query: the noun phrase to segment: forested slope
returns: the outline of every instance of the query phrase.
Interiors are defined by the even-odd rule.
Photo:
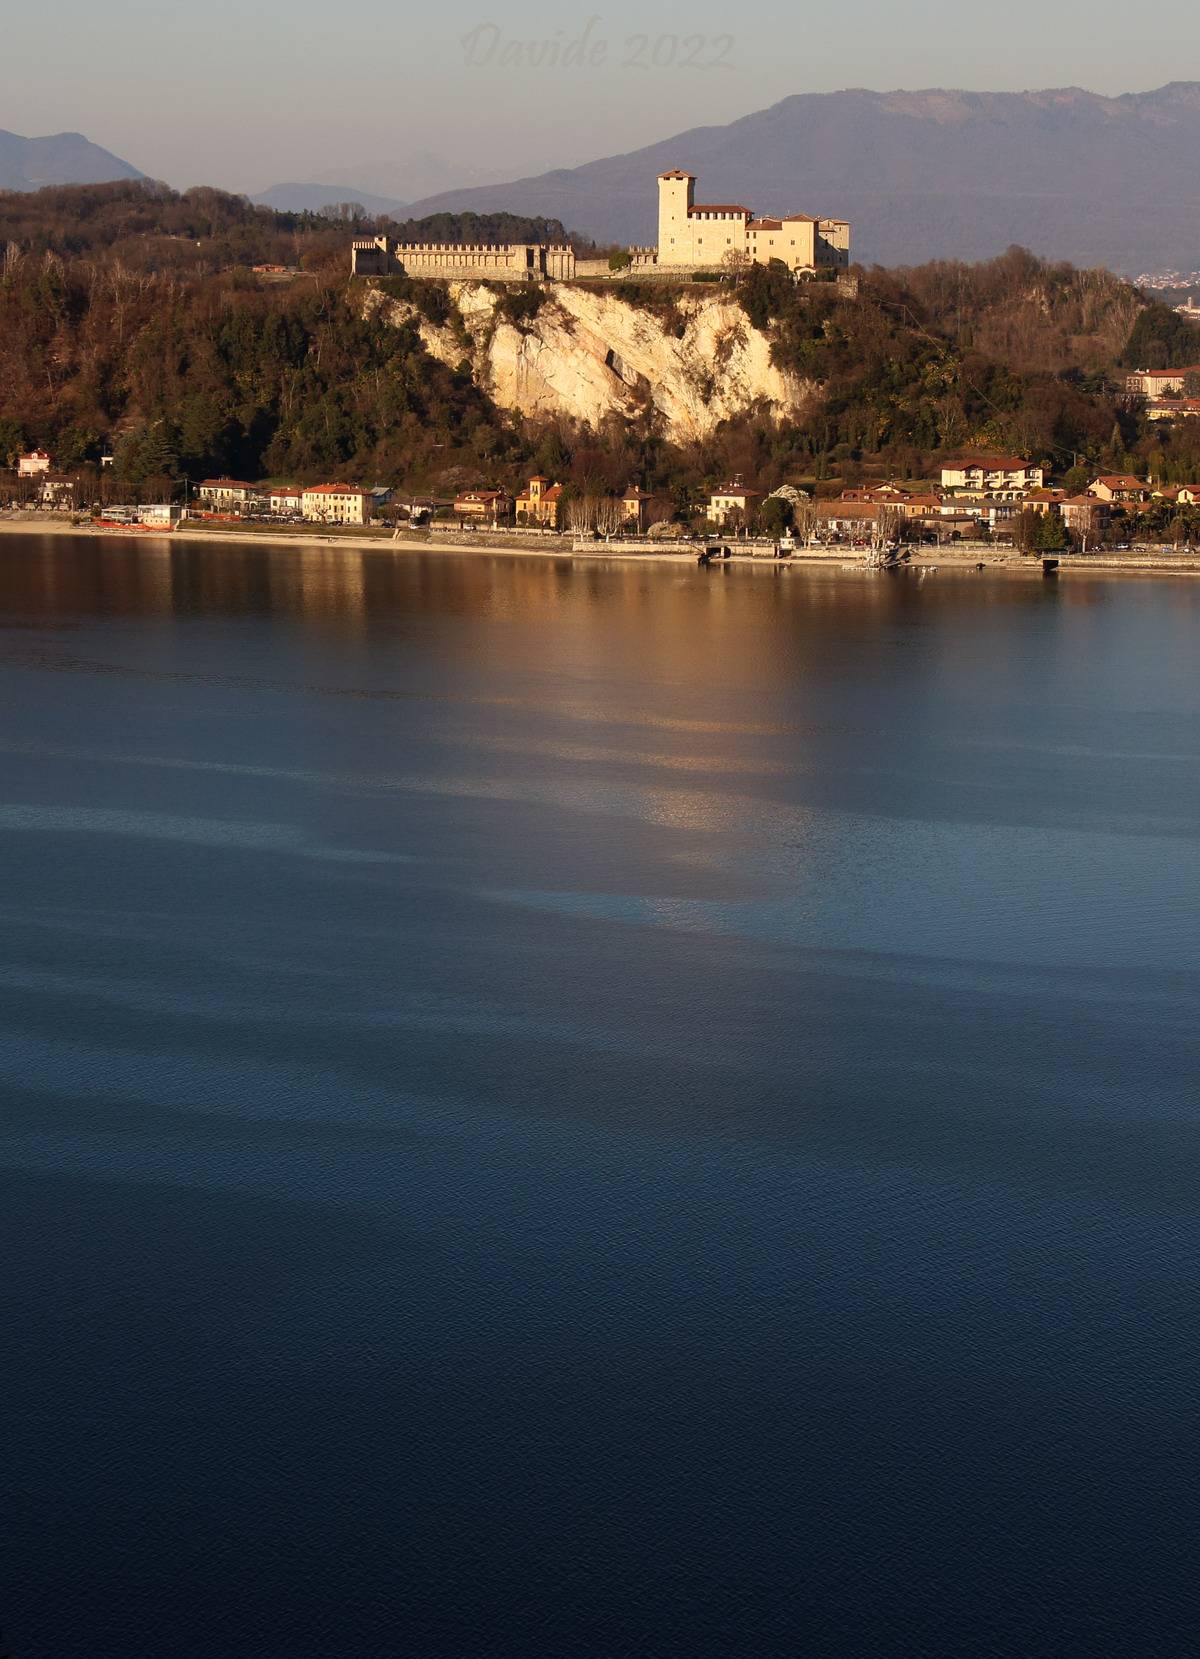
[[[763,331],[774,367],[808,390],[787,413],[751,406],[706,428],[701,442],[671,441],[653,398],[589,426],[563,408],[553,415],[497,407],[469,361],[472,344],[451,288],[401,283],[416,311],[401,328],[372,313],[364,286],[347,277],[349,227],[308,215],[278,214],[217,192],[120,185],[0,198],[0,459],[33,442],[51,448],[66,469],[114,448],[126,478],[227,473],[440,484],[519,480],[530,466],[576,482],[638,480],[676,497],[735,470],[766,488],[783,480],[850,481],[883,474],[925,477],[949,451],[988,444],[1047,460],[1055,470],[1131,469],[1181,481],[1200,475],[1200,422],[1156,430],[1122,394],[1126,366],[1200,358],[1200,334],[1111,275],[1043,264],[1018,250],[981,266],[947,264],[860,273],[856,295],[822,283],[795,286],[778,270],[755,270],[736,290],[745,328]],[[603,292],[674,337],[683,326],[682,291],[612,283]],[[533,336],[542,290],[509,292],[496,316]],[[420,339],[421,311],[438,321],[443,348],[435,361]],[[269,261],[300,271],[291,281],[266,282],[249,267]],[[708,293],[727,310],[731,290],[690,288],[689,306]],[[462,361],[444,344],[462,336]]]

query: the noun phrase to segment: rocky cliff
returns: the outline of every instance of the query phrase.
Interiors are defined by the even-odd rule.
[[[739,303],[727,294],[689,292],[647,309],[613,292],[560,284],[544,291],[536,314],[514,323],[505,316],[500,293],[481,284],[457,283],[448,287],[457,315],[443,326],[430,322],[411,304],[372,290],[364,303],[383,321],[394,326],[415,323],[430,354],[455,369],[467,359],[478,385],[501,407],[531,415],[567,416],[598,427],[608,416],[632,418],[653,410],[667,439],[682,443],[705,438],[723,420],[760,408],[775,419],[798,413],[816,388],[789,378],[770,363],[770,339],[751,327]]]

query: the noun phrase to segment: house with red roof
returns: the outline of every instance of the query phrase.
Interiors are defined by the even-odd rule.
[[[302,495],[302,516],[306,521],[334,525],[364,525],[370,522],[373,506],[373,496],[370,492],[346,483],[334,482],[304,488]]]
[[[511,495],[504,489],[479,488],[460,492],[456,495],[453,506],[454,513],[461,518],[496,525],[502,520],[507,520],[511,514],[513,505]]]
[[[563,487],[560,483],[553,483],[543,475],[535,475],[524,490],[516,498],[516,512],[518,520],[528,525],[551,529],[561,529],[560,518]]]
[[[1150,499],[1151,487],[1148,483],[1132,475],[1100,475],[1088,488],[1087,494],[1097,500],[1124,505],[1142,505]]]
[[[199,501],[208,507],[218,510],[231,510],[243,511],[253,504],[259,493],[258,486],[249,482],[228,478],[204,479],[197,487],[196,494]]]
[[[707,518],[719,527],[725,527],[736,514],[740,523],[745,523],[756,507],[762,492],[745,486],[741,479],[737,478],[730,483],[720,485],[711,492]]]
[[[1200,364],[1188,367],[1156,370],[1139,369],[1126,376],[1126,391],[1131,396],[1140,396],[1153,399],[1162,398],[1171,394],[1182,395],[1188,378],[1194,376],[1200,377]]]
[[[632,485],[625,490],[621,498],[621,506],[626,528],[640,534],[648,527],[651,498],[639,485]]]

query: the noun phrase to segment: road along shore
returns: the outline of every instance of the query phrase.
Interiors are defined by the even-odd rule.
[[[329,530],[285,526],[203,527],[181,526],[169,533],[99,528],[71,522],[61,515],[21,513],[0,515],[0,535],[61,536],[119,543],[133,540],[164,548],[174,543],[260,544],[304,550],[406,553],[535,557],[566,561],[645,562],[694,565],[703,543],[646,542],[632,548],[628,543],[610,547],[600,540],[579,550],[569,540],[502,538],[489,539],[486,532],[448,535],[428,532]],[[1200,552],[1155,549],[1061,555],[1062,573],[1200,576]],[[961,543],[947,548],[913,548],[907,568],[1007,568],[1042,577],[1042,556],[990,545]],[[864,551],[847,547],[799,550],[786,561],[776,561],[765,548],[740,549],[733,541],[730,563],[761,566],[818,565],[833,569],[864,570]]]

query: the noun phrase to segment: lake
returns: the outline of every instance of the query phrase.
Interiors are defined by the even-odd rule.
[[[944,571],[936,575],[674,566],[4,536],[0,541],[0,1139],[4,1380],[0,1649],[19,1659],[392,1656],[1018,1655],[1183,1654],[1198,1650],[1194,1541],[1200,1503],[1200,582]]]

